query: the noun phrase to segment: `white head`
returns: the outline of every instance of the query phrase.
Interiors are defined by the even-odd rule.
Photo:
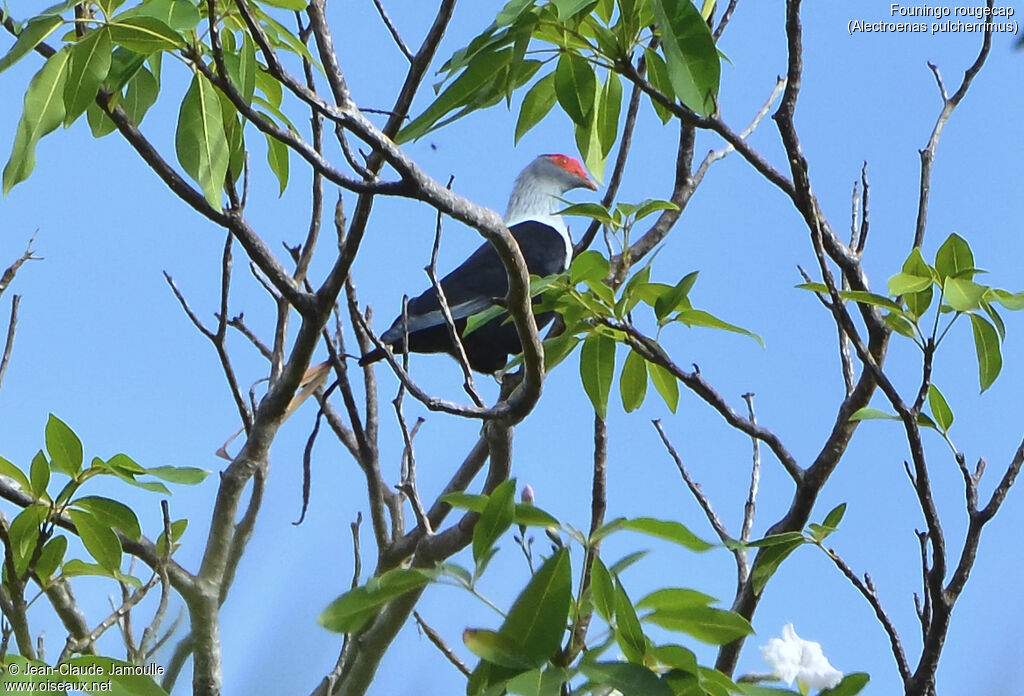
[[[564,223],[556,211],[566,206],[558,199],[567,191],[578,188],[598,189],[597,185],[591,180],[583,166],[577,159],[562,154],[546,154],[538,157],[525,168],[516,179],[505,217],[506,224],[511,225],[526,220],[536,220],[550,224],[567,236]]]

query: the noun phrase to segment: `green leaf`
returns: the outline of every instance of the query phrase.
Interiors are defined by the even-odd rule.
[[[935,269],[941,281],[945,282],[949,278],[963,278],[970,281],[974,274],[974,256],[967,241],[954,232],[945,241],[936,252]]]
[[[131,17],[150,17],[158,19],[172,29],[179,31],[191,31],[196,29],[201,19],[197,6],[190,0],[144,0],[146,1],[123,12],[117,17],[118,21]],[[225,60],[233,52],[225,51]],[[229,33],[225,33],[225,39]]]
[[[607,157],[615,143],[617,139],[622,97],[622,86],[618,74],[613,71],[609,71],[603,88],[597,115],[596,129],[601,152],[603,157]]]
[[[482,659],[499,666],[519,670],[527,670],[541,666],[526,653],[524,648],[509,636],[498,632],[481,629],[465,629],[463,633],[463,641],[469,650]]]
[[[659,54],[649,48],[645,48],[644,53],[648,80],[653,87],[671,100],[674,100],[674,90],[670,81],[667,64]],[[665,124],[674,116],[668,109],[652,97],[651,103],[659,119]]]
[[[76,499],[71,502],[71,507],[91,512],[96,520],[112,528],[118,529],[130,539],[139,540],[142,534],[138,519],[133,510],[122,503],[108,498],[97,496],[89,496]]]
[[[98,564],[84,562],[78,559],[71,559],[64,564],[61,570],[61,577],[90,576],[96,576],[112,578],[135,588],[139,588],[143,585],[138,578],[124,573],[117,569],[112,570]]]
[[[981,392],[987,390],[994,382],[1001,370],[1002,360],[998,334],[992,324],[981,316],[974,314],[969,314],[971,321],[975,343],[979,370],[979,380]]]
[[[843,680],[836,686],[830,689],[825,689],[820,692],[819,696],[855,696],[860,693],[869,682],[871,677],[866,673],[851,673],[844,676]]]
[[[134,124],[141,125],[146,114],[156,101],[159,93],[159,86],[154,74],[145,68],[141,68],[128,83],[128,89],[121,104]]]
[[[922,277],[901,272],[891,277],[888,282],[890,293],[894,295],[904,295],[910,293],[915,293],[931,287],[933,280],[929,277]]]
[[[900,334],[910,338],[915,338],[916,334],[913,324],[904,317],[901,310],[900,313],[891,312],[885,315],[883,319],[888,326],[895,331]]]
[[[147,469],[145,473],[168,482],[184,485],[195,485],[200,483],[208,477],[210,472],[205,470],[194,467],[159,466]]]
[[[648,364],[648,372],[652,382],[668,408],[674,414],[677,408],[679,399],[679,387],[676,377],[667,369],[655,363]]]
[[[101,466],[108,469],[118,471],[127,475],[146,474],[146,469],[140,465],[127,455],[120,453],[115,455],[105,462],[97,459],[93,459],[93,466]]]
[[[574,124],[574,136],[578,151],[585,165],[596,181],[602,182],[604,169],[606,164],[606,156],[602,151],[598,127],[597,118],[601,108],[601,101],[604,90],[598,89],[595,93],[593,102],[589,111],[586,122],[582,124],[578,123]]]
[[[188,519],[180,519],[171,522],[170,528],[171,544],[172,553],[177,547],[177,543],[182,537],[188,526]],[[157,554],[161,557],[165,555],[167,542],[166,535],[166,530],[157,537],[156,548]]]
[[[15,465],[7,459],[0,457],[0,476],[4,476],[13,479],[21,490],[25,493],[29,494],[33,492],[33,488],[29,481],[28,477]]]
[[[523,98],[515,129],[514,144],[518,144],[521,137],[540,122],[550,111],[557,100],[554,87],[554,73],[550,73],[535,83]]]
[[[499,633],[522,646],[526,655],[536,664],[544,663],[559,650],[562,637],[565,632],[571,601],[571,571],[569,550],[563,548],[553,553],[537,571],[509,610]],[[485,687],[505,680],[513,676],[519,671],[482,662],[474,671],[470,679],[468,693],[475,693]]]
[[[645,617],[646,621],[670,630],[682,632],[710,645],[723,645],[753,633],[753,628],[747,620],[734,612],[706,607],[695,606],[669,610],[665,609],[656,610]]]
[[[84,546],[91,556],[104,568],[111,572],[119,571],[121,563],[122,549],[120,541],[112,529],[94,515],[84,511],[69,509],[68,514],[75,526]]]
[[[601,253],[594,250],[589,250],[583,252],[573,260],[570,269],[570,283],[574,285],[589,280],[600,281],[607,277],[610,270],[609,262]]]
[[[110,68],[113,46],[108,28],[104,26],[88,33],[71,48],[71,52],[67,79],[63,97],[65,108],[64,126],[69,126],[78,118],[95,99],[101,82],[105,79]]]
[[[570,52],[565,52],[560,55],[554,75],[554,87],[557,99],[562,108],[578,127],[588,127],[597,95],[597,78],[589,62],[581,55]]]
[[[257,69],[255,75],[255,85],[266,97],[264,103],[271,111],[276,113],[280,108],[283,98],[283,87],[281,83],[270,75],[265,69]],[[260,103],[258,99],[254,99],[255,103]]]
[[[64,23],[60,15],[41,15],[29,21],[19,33],[16,41],[6,54],[0,60],[0,74],[6,70],[32,51],[54,31]]]
[[[612,338],[599,334],[592,334],[585,339],[580,356],[580,374],[584,389],[596,411],[601,418],[606,418],[607,404],[614,372],[616,343]]]
[[[649,261],[640,271],[633,273],[622,289],[620,300],[615,304],[615,312],[617,317],[624,318],[630,313],[641,300],[643,294],[640,289],[646,287],[649,283],[651,268],[651,264]]]
[[[591,583],[590,587],[595,607],[598,613],[605,621],[610,623],[615,611],[615,583],[609,571],[599,556],[595,556],[591,572]]]
[[[396,597],[423,587],[429,582],[429,576],[419,570],[408,568],[395,568],[371,579],[364,585],[353,589],[343,594],[332,602],[321,614],[318,620],[319,624],[328,630],[340,633],[349,633],[357,631],[385,604]]]
[[[263,4],[288,10],[299,11],[305,10],[307,4],[306,0],[262,0]]]
[[[970,280],[952,277],[946,277],[944,284],[943,299],[953,309],[960,312],[965,312],[980,309],[982,298],[989,289]]]
[[[631,350],[625,360],[620,377],[620,391],[623,407],[627,413],[636,410],[643,403],[647,388],[647,361],[639,354]]]
[[[31,462],[30,469],[31,491],[36,499],[41,499],[45,497],[50,478],[51,468],[49,463],[42,451],[38,451]]]
[[[752,587],[755,595],[760,595],[768,581],[774,574],[783,561],[805,542],[802,538],[795,538],[788,541],[763,548],[759,553],[754,564],[751,574]]]
[[[696,282],[700,271],[695,271],[686,275],[673,287],[659,296],[654,304],[655,315],[659,322],[677,309],[690,309],[688,294]]]
[[[594,2],[594,0],[551,0],[551,4],[555,7],[558,19],[561,23],[566,23],[586,7]]]
[[[109,25],[111,38],[115,44],[140,54],[147,55],[160,51],[172,51],[185,46],[185,42],[181,36],[163,21],[151,16],[133,16],[124,17],[118,16]]]
[[[607,225],[616,225],[615,221],[604,206],[598,203],[589,202],[570,205],[557,213],[561,215],[579,216],[588,217]],[[598,254],[600,253],[592,250],[579,255],[582,257],[587,254]],[[605,277],[601,275],[601,280]]]
[[[628,554],[614,563],[609,569],[612,574],[619,575],[631,566],[646,556],[650,552],[647,550],[640,550]]]
[[[509,0],[503,8],[497,15],[495,21],[495,26],[500,27],[507,26],[513,23],[529,9],[533,6],[535,0]]]
[[[509,694],[515,694],[519,696],[562,696],[562,686],[569,681],[570,675],[565,669],[549,665],[544,669],[535,669],[527,671],[505,682],[504,687]]]
[[[514,498],[516,484],[515,479],[509,479],[498,485],[491,494],[473,531],[473,559],[479,565],[491,550],[498,539],[513,524],[515,508]]]
[[[579,668],[581,673],[593,683],[612,688],[625,696],[673,696],[673,690],[653,672],[642,665],[625,662],[592,662],[582,661]]]
[[[54,468],[63,473],[73,478],[81,471],[83,460],[83,449],[81,441],[69,426],[51,413],[48,418],[45,430],[45,439],[47,451]]]
[[[693,534],[684,524],[674,521],[660,520],[653,518],[642,517],[640,518],[618,518],[607,523],[594,532],[591,536],[592,542],[601,539],[614,531],[627,530],[639,532],[644,534],[676,543],[692,551],[701,552],[711,549],[715,546]]]
[[[863,407],[852,413],[849,419],[851,421],[858,421],[878,419],[895,420],[900,420],[899,416],[871,407]]]
[[[647,651],[648,640],[644,633],[634,607],[620,581],[615,584],[615,634],[616,640],[627,660],[637,663],[642,663]]]
[[[696,326],[722,330],[736,333],[747,336],[754,339],[763,349],[765,346],[764,341],[759,335],[737,326],[724,321],[702,310],[692,309],[683,309],[672,319],[691,327]]]
[[[28,566],[39,539],[40,527],[47,517],[49,510],[47,505],[33,504],[19,512],[10,523],[9,533],[14,559],[15,571],[19,576],[24,573]]]
[[[45,544],[41,552],[35,567],[35,573],[45,585],[54,574],[62,562],[68,545],[67,537],[60,535],[52,538]]]
[[[438,97],[423,113],[407,125],[397,135],[394,142],[401,144],[418,139],[433,129],[434,125],[444,116],[455,109],[466,104],[475,98],[478,93],[488,87],[503,69],[507,68],[512,55],[512,49],[507,48],[502,50],[485,52],[476,56],[465,69]]]
[[[216,89],[201,75],[196,73],[180,107],[175,141],[177,156],[183,168],[201,187],[208,202],[218,211],[221,207],[221,194],[229,164],[229,152],[222,117],[222,113]]]
[[[934,419],[942,432],[946,432],[951,426],[954,420],[954,415],[946,400],[940,390],[934,384],[930,384],[928,390],[928,399],[931,412]]]
[[[789,689],[774,687],[767,687],[754,684],[742,682],[738,684],[739,693],[745,696],[801,696],[800,692]]]
[[[462,492],[451,492],[442,496],[441,500],[446,503],[457,509],[469,510],[478,513],[482,513],[488,502],[489,497],[485,495],[473,494],[469,494]]]
[[[118,47],[112,51],[111,64],[106,77],[103,82],[104,87],[111,92],[119,92],[142,67],[146,61],[146,56],[141,55],[122,47]]]
[[[696,656],[692,651],[682,646],[670,644],[655,647],[653,650],[653,657],[661,664],[681,670],[687,673],[696,675],[699,674],[699,669]]]
[[[704,116],[714,112],[721,71],[719,55],[708,26],[692,2],[678,2],[670,0],[652,0],[651,4],[661,35],[668,68],[668,74],[675,93],[684,104]]]
[[[696,590],[684,588],[665,588],[651,593],[639,601],[636,606],[640,609],[673,610],[699,606],[705,607],[717,601],[716,598]]]
[[[7,195],[15,185],[27,179],[35,167],[35,151],[37,143],[41,138],[55,129],[64,121],[63,91],[66,83],[69,49],[63,49],[50,57],[29,83],[24,99],[24,111],[18,124],[11,155],[3,171],[3,195]]]
[[[499,632],[521,643],[532,659],[539,661],[545,661],[558,650],[565,630],[571,601],[571,569],[569,551],[561,548],[551,556],[536,572],[510,609]]]
[[[840,290],[839,295],[844,299],[851,300],[863,304],[880,307],[897,312],[902,312],[902,307],[890,299],[881,295],[865,291]],[[829,294],[828,287],[823,283],[812,282],[797,285],[796,288],[807,290],[825,295]]]
[[[889,280],[890,293],[894,295],[902,295],[910,314],[915,317],[922,316],[930,304],[933,292],[932,285],[935,279],[932,270],[924,260],[919,248],[915,247],[911,252],[902,267],[901,271]]]
[[[637,208],[634,214],[634,218],[637,222],[655,212],[670,210],[675,211],[680,210],[679,206],[671,201],[656,199],[645,199]],[[698,272],[694,272],[689,275],[694,276],[694,281]]]
[[[991,292],[993,300],[1000,303],[1007,309],[1011,311],[1018,311],[1024,308],[1024,291],[1016,293],[1010,293],[1004,290],[994,289]]]
[[[255,55],[254,43],[247,33],[245,33],[240,51],[232,53],[225,53],[224,60],[231,80],[246,103],[251,104],[255,93],[256,79],[258,65]]]
[[[1006,337],[1006,330],[1004,322],[999,314],[989,301],[982,299],[981,306],[992,321],[996,328],[1001,342],[1004,341]]]
[[[847,507],[847,503],[841,503],[835,507],[828,513],[823,521],[823,526],[829,527],[833,529],[837,529],[844,516]]]
[[[72,673],[85,674],[88,667],[99,668],[98,674],[105,675],[102,681],[92,682],[99,685],[95,690],[86,689],[85,693],[92,694],[111,693],[110,686],[117,685],[112,691],[120,696],[167,696],[167,692],[157,685],[153,678],[148,675],[136,673],[138,666],[110,658],[92,655],[83,655],[69,659],[66,663],[83,671]],[[90,681],[86,678],[81,681],[88,685]]]
[[[273,137],[266,135],[267,145],[267,157],[269,166],[277,178],[279,183],[279,196],[284,194],[289,178],[289,149],[287,145]]]
[[[545,511],[531,504],[521,503],[515,504],[514,523],[529,527],[556,528],[560,525],[559,521],[553,516]]]

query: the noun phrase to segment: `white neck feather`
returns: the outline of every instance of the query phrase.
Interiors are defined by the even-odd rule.
[[[563,188],[559,183],[544,179],[530,176],[525,171],[516,181],[515,186],[510,198],[504,220],[507,226],[530,220],[549,225],[563,237],[567,252],[567,264],[572,254],[572,241],[562,216],[555,213],[566,205],[558,198],[564,193]]]

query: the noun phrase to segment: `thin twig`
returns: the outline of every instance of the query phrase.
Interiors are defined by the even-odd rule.
[[[760,457],[759,440],[752,437],[752,463],[750,484],[747,499],[744,506],[744,514],[740,538],[743,543],[749,541],[752,530],[756,509],[756,501],[760,478]],[[750,422],[756,425],[757,421],[753,403],[754,394],[749,392],[742,395],[748,406],[748,415]]]
[[[959,87],[952,96],[948,96],[941,75],[937,66],[929,62],[928,66],[934,75],[943,102],[943,106],[934,126],[926,147],[919,151],[921,162],[921,170],[918,209],[913,247],[920,247],[923,243],[926,227],[930,193],[932,167],[938,144],[945,126],[954,111],[966,94],[976,76],[983,66],[990,51],[992,36],[991,23],[988,23],[983,36],[982,45],[974,62],[965,72],[964,77]],[[986,7],[990,12],[994,5],[994,0],[987,0]]]
[[[731,542],[732,539],[720,517],[715,512],[707,496],[703,491],[699,483],[694,481],[668,437],[663,428],[659,418],[652,421],[663,443],[676,465],[687,486],[699,504],[716,533],[722,542]]]
[[[18,311],[21,298],[21,295],[15,294],[12,298],[11,310],[7,334],[4,348],[2,358],[0,358],[0,387],[2,387],[4,377],[8,368],[15,338],[18,316]]]
[[[442,215],[439,210],[436,217],[436,227],[430,262],[425,269],[439,300],[440,307],[451,342],[456,351],[456,357],[463,372],[464,380],[463,387],[478,408],[485,408],[485,403],[476,390],[469,361],[461,335],[456,325],[443,287],[438,278],[437,271],[437,265],[442,229]],[[448,185],[449,190],[454,180],[454,176],[450,176]],[[407,335],[403,346],[408,350]]]
[[[446,659],[460,671],[464,676],[469,677],[472,675],[472,671],[455,653],[438,632],[428,625],[418,612],[414,611],[413,615],[418,625],[431,642],[439,649]]]
[[[863,580],[859,577],[839,555],[836,550],[817,544],[868,602],[889,638],[891,649],[901,676],[906,682],[910,677],[910,668],[897,629],[882,605],[876,589],[869,575],[865,573]]]
[[[395,42],[400,50],[410,63],[414,62],[415,57],[404,41],[382,4],[380,0],[372,0],[381,18]]]

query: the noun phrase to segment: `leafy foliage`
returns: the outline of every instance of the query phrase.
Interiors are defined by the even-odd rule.
[[[953,232],[937,250],[933,265],[926,262],[919,248],[913,248],[899,271],[888,280],[889,297],[861,291],[839,291],[840,298],[886,310],[885,321],[895,332],[913,340],[922,351],[934,352],[957,320],[963,316],[969,317],[975,345],[980,389],[982,393],[992,386],[1002,369],[1002,342],[1005,337],[1005,327],[996,305],[1013,312],[1024,308],[1024,291],[1015,293],[978,283],[973,278],[982,271],[976,268],[973,253],[968,242]],[[952,425],[952,413],[938,389],[933,387],[929,394],[929,405],[934,414],[928,425],[944,432]],[[886,413],[871,409],[862,409],[854,415],[856,419],[890,417]],[[821,283],[804,283],[796,287],[827,295],[828,289]],[[951,314],[944,326],[940,326],[940,317]],[[931,305],[936,293],[939,299],[936,308]],[[930,309],[935,313],[933,317],[924,317]]]
[[[192,467],[167,466],[144,468],[125,454],[118,454],[107,460],[94,457],[89,467],[84,467],[83,445],[75,432],[57,416],[50,414],[45,429],[46,452],[40,450],[32,459],[27,471],[0,456],[0,475],[6,476],[34,502],[19,513],[10,524],[9,545],[5,544],[4,551],[11,556],[15,572],[24,579],[34,575],[44,590],[59,579],[83,575],[96,575],[111,578],[137,588],[142,584],[138,579],[122,571],[123,540],[140,541],[143,537],[142,528],[134,511],[122,502],[103,496],[79,494],[89,481],[98,477],[113,477],[139,487],[169,495],[170,491],[161,482],[137,479],[148,475],[178,484],[193,485],[203,481],[209,473]],[[67,559],[68,537],[58,531],[58,523],[70,526],[80,539],[90,561]],[[177,527],[176,540],[184,530],[185,519],[172,524],[172,531]],[[57,491],[52,487],[58,476],[66,480]]]
[[[399,133],[397,142],[411,142],[478,109],[492,106],[527,85],[536,73],[544,73],[528,90],[521,103],[514,137],[516,142],[549,114],[556,103],[572,122],[579,153],[590,170],[600,181],[608,155],[617,139],[623,92],[619,72],[637,51],[647,52],[652,84],[665,100],[704,115],[713,112],[720,79],[720,58],[706,21],[689,1],[621,0],[617,2],[512,0],[496,15],[495,22],[442,65],[444,88],[435,100]],[[665,114],[665,105],[653,102]]]

